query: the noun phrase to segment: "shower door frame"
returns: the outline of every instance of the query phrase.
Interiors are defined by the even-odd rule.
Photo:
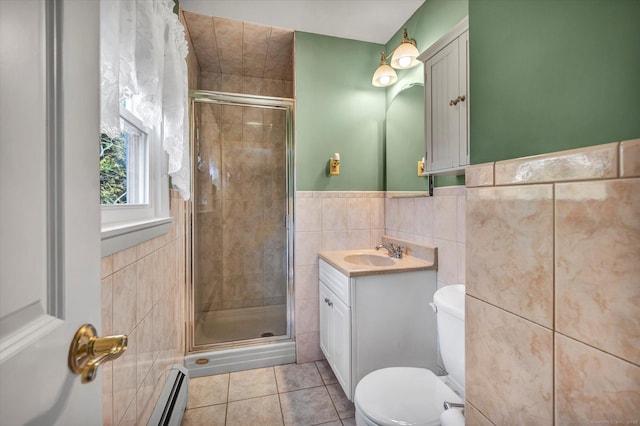
[[[202,90],[189,90],[189,105],[191,169],[191,198],[188,204],[188,246],[187,309],[188,321],[186,325],[186,354],[273,343],[293,342],[295,334],[294,325],[294,225],[295,158],[294,123],[294,111],[295,103],[294,99]],[[196,243],[196,235],[194,231],[195,193],[195,133],[196,129],[195,110],[195,103],[202,103],[281,110],[285,112],[285,124],[286,200],[285,229],[287,233],[286,258],[287,281],[286,298],[286,334],[282,335],[200,345],[196,345],[195,338],[195,272],[196,264],[194,255]]]

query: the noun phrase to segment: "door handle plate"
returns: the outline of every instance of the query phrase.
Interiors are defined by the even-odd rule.
[[[98,368],[103,362],[115,360],[125,352],[128,344],[128,336],[124,335],[118,335],[103,337],[98,337],[97,332],[94,326],[90,324],[83,324],[76,332],[70,345],[68,359],[68,365],[71,371],[81,375],[81,383],[88,383],[94,380]]]

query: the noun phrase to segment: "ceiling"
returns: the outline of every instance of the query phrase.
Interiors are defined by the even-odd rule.
[[[184,10],[201,14],[268,26],[382,44],[386,44],[390,39],[426,0],[179,0]]]

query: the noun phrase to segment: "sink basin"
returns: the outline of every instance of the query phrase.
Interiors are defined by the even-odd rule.
[[[395,260],[387,256],[378,255],[370,254],[352,254],[344,257],[344,261],[354,264],[368,266],[391,266],[395,264]]]

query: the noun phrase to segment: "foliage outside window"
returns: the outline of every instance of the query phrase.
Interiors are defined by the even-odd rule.
[[[149,160],[147,142],[147,134],[142,128],[141,122],[124,107],[121,112],[121,132],[119,136],[112,138],[102,132],[100,139],[100,196],[101,204],[106,205],[147,204],[148,202]]]
[[[111,139],[104,133],[100,135],[100,200],[101,204],[127,204],[127,161],[125,140],[121,137]]]

